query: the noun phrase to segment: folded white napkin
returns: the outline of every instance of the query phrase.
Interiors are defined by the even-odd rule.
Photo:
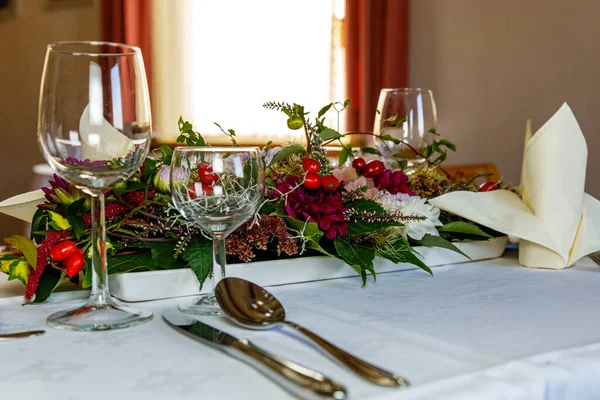
[[[432,205],[500,232],[519,237],[519,263],[527,267],[561,269],[572,265],[580,258],[600,249],[600,201],[584,192],[587,157],[587,146],[582,132],[569,106],[565,103],[549,121],[541,127],[533,137],[528,136],[524,155],[521,187],[522,199],[512,192],[505,190],[478,193],[461,191],[449,193],[430,200]]]
[[[104,160],[111,160],[115,158],[123,157],[127,156],[128,152],[133,149],[133,141],[117,130],[104,118],[100,112],[94,112],[93,104],[89,104],[84,110],[80,119],[79,134],[81,141],[82,157],[91,161]]]

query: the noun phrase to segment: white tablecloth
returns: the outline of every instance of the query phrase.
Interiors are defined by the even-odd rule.
[[[406,377],[414,384],[407,390],[379,388],[357,378],[316,351],[300,336],[287,328],[260,332],[243,330],[218,317],[203,320],[276,353],[317,369],[346,384],[352,399],[600,399],[600,267],[590,262],[563,271],[527,269],[517,266],[516,253],[510,250],[504,258],[435,268],[433,279],[419,269],[379,275],[377,282],[361,289],[359,277],[274,287],[269,289],[284,303],[289,318],[314,330],[347,350]],[[184,298],[135,304],[155,311],[155,319],[145,326],[122,330],[92,333],[59,332],[48,328],[44,336],[0,343],[0,398],[5,399],[126,399],[130,400],[179,399],[288,399],[288,394],[246,365],[174,331],[160,317],[161,310],[174,307]],[[0,298],[0,333],[43,327],[46,316],[81,300],[72,300],[74,293],[58,293],[45,305],[21,307],[21,297]]]

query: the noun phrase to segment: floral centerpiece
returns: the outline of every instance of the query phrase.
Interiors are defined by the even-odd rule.
[[[427,199],[455,190],[479,190],[472,180],[458,180],[444,172],[442,165],[448,150],[455,151],[455,146],[432,130],[435,140],[418,154],[426,161],[419,167],[408,170],[406,158],[399,152],[383,161],[379,150],[373,147],[354,148],[343,139],[352,133],[343,134],[325,125],[325,113],[342,112],[351,102],[327,104],[312,120],[302,105],[270,102],[263,107],[282,112],[290,129],[304,131],[304,146],[295,142],[279,147],[267,142],[262,150],[267,179],[265,199],[256,215],[229,236],[226,245],[229,262],[246,262],[322,254],[343,260],[361,276],[364,285],[370,272],[375,278],[373,262],[376,256],[398,263],[411,263],[431,274],[431,270],[414,250],[414,246],[435,246],[461,252],[452,242],[467,240],[485,240],[500,234],[439,210],[427,203]],[[202,286],[212,268],[212,244],[210,238],[183,218],[172,204],[169,189],[170,174],[179,172],[170,168],[172,149],[164,144],[154,151],[136,174],[108,193],[106,206],[108,269],[109,274],[143,271],[192,268]],[[70,281],[84,288],[91,286],[90,221],[89,199],[76,188],[56,175],[48,187],[42,188],[46,199],[33,216],[30,239],[16,234],[5,240],[10,250],[0,257],[0,270],[8,275],[8,279],[19,279],[26,285],[25,302],[44,302],[61,283]],[[190,123],[180,118],[178,144],[193,146],[209,145]],[[384,146],[403,145],[402,140],[387,135],[385,130],[379,135],[370,134]],[[339,156],[333,161],[324,147],[335,142],[339,144]],[[233,146],[237,145],[235,131],[217,126],[230,138]],[[211,171],[197,171],[205,181],[209,191]],[[391,126],[403,123],[403,118],[392,117]]]

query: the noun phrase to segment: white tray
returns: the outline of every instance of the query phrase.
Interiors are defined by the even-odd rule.
[[[333,257],[317,256],[291,259],[233,264],[227,266],[227,275],[247,279],[263,286],[269,286],[346,277],[357,276],[356,272],[344,262]],[[200,293],[199,282],[191,269],[167,270],[139,272],[119,274],[109,276],[109,284],[112,295],[124,301],[134,302],[195,295],[208,292],[213,287],[210,279],[206,280]],[[485,241],[454,243],[474,261],[499,257],[503,254],[508,242],[507,236],[503,236]],[[468,262],[467,258],[455,252],[446,249],[434,247],[415,247],[429,267]],[[414,265],[405,263],[395,264],[386,259],[376,258],[374,264],[376,272],[390,272],[418,268]]]

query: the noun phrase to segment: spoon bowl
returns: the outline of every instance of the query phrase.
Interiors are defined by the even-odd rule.
[[[215,296],[222,310],[231,318],[240,325],[250,329],[271,329],[275,324],[284,322],[286,317],[284,308],[277,298],[260,286],[248,281],[238,278],[227,278],[220,281],[215,290]]]
[[[404,387],[409,385],[408,381],[398,375],[375,366],[341,349],[313,332],[294,322],[287,320],[284,307],[275,296],[265,289],[255,283],[239,278],[228,277],[221,280],[215,288],[215,296],[219,305],[224,313],[230,317],[237,324],[250,329],[269,329],[281,323],[292,327],[305,335],[321,348],[330,357],[370,382],[380,386],[391,387]]]

